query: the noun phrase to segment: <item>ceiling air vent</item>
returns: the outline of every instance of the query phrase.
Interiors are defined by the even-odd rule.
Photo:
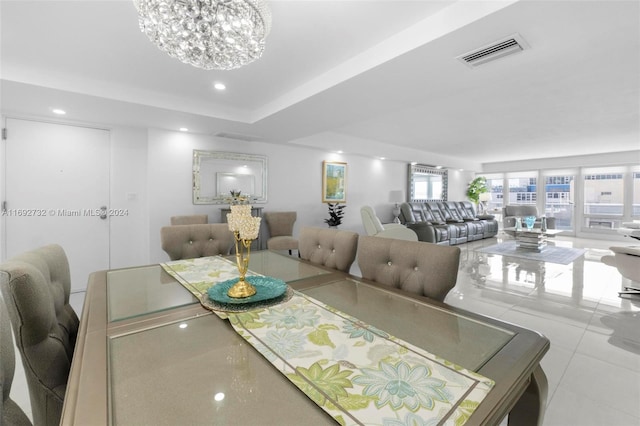
[[[213,135],[216,137],[218,137],[237,140],[247,142],[254,142],[261,141],[261,138],[255,136],[239,134],[222,132],[220,132]]]
[[[503,39],[457,57],[457,59],[461,61],[470,67],[474,68],[494,60],[513,54],[518,53],[530,47],[519,34],[515,34]]]

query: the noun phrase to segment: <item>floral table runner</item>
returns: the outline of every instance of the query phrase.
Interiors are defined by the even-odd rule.
[[[463,425],[494,385],[492,380],[462,368],[303,294],[296,292],[291,299],[278,305],[246,312],[225,314],[236,331],[262,354],[295,385],[339,423],[343,425],[363,424],[392,426],[407,425]],[[206,288],[233,277],[235,264],[219,257],[171,262],[161,265],[197,297],[206,297]]]
[[[160,264],[166,272],[174,278],[196,297],[200,300],[207,296],[207,289],[213,285],[235,278],[239,276],[238,269],[235,263],[220,256],[206,257],[180,260],[162,263]],[[222,318],[227,318],[227,314],[223,312],[212,311]],[[248,270],[247,276],[258,275]]]

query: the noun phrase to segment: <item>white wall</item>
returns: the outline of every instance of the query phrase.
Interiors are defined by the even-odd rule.
[[[371,205],[384,223],[392,221],[392,205],[389,201],[389,191],[401,189],[406,193],[408,163],[387,161],[357,156],[332,154],[311,148],[253,142],[241,142],[209,136],[151,129],[112,127],[111,133],[110,184],[110,207],[129,211],[126,216],[110,218],[110,268],[117,268],[165,261],[169,259],[160,246],[160,228],[169,224],[170,215],[208,214],[210,223],[220,222],[220,205],[193,205],[192,200],[192,155],[194,149],[212,150],[264,155],[268,156],[268,202],[260,205],[266,210],[295,210],[298,214],[294,235],[298,233],[301,226],[325,227],[324,219],[328,218],[327,205],[321,202],[321,182],[322,160],[348,162],[347,187],[347,203],[342,229],[363,233],[359,209],[364,205]],[[472,179],[474,173],[449,170],[449,200],[464,200],[467,183]],[[4,176],[4,156],[0,149],[0,176]],[[4,241],[4,232],[0,228],[0,241]],[[0,192],[4,191],[4,183],[0,181]]]
[[[166,261],[169,257],[160,249],[160,228],[169,224],[169,216],[187,214],[208,214],[210,222],[221,222],[219,209],[225,205],[192,205],[192,149],[212,150],[264,155],[268,156],[268,202],[260,205],[266,210],[295,210],[298,214],[294,235],[298,233],[301,226],[327,227],[323,220],[328,217],[326,204],[321,203],[321,182],[322,160],[348,162],[347,183],[347,206],[343,223],[340,228],[363,233],[360,215],[361,205],[372,205],[383,222],[390,222],[393,218],[391,211],[393,205],[388,201],[390,190],[405,189],[408,164],[398,162],[391,162],[357,156],[331,154],[309,148],[272,144],[231,141],[206,135],[196,135],[158,130],[148,130],[148,164],[149,234],[150,262]]]

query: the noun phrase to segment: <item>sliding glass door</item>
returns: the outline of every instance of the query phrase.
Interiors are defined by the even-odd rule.
[[[544,185],[543,190],[544,210],[546,217],[555,217],[556,228],[561,230],[568,234],[575,234],[575,182],[576,170],[551,170],[547,171],[543,171],[543,177]]]

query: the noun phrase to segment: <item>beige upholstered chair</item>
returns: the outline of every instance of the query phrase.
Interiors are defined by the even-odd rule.
[[[358,241],[358,234],[354,232],[334,229],[324,229],[318,228],[306,227],[301,229],[299,237],[299,249],[300,257],[305,260],[345,272],[348,272],[356,257]]]
[[[70,288],[70,275],[68,261],[63,249],[57,245],[49,245],[17,256],[0,265],[0,285],[24,368],[29,391],[34,425],[59,425],[67,382],[79,325],[78,317],[69,304]]]
[[[418,236],[413,230],[409,229],[404,225],[394,223],[383,225],[375,213],[372,207],[368,206],[363,206],[361,209],[361,216],[364,228],[367,235],[388,238],[392,238],[413,241],[418,241]]]
[[[161,242],[162,248],[169,256],[171,260],[175,260],[229,254],[234,241],[234,235],[229,229],[227,224],[217,223],[219,224],[204,224],[168,226],[161,228]]]
[[[363,278],[375,281],[392,287],[440,301],[443,301],[447,294],[456,285],[461,250],[457,247],[436,245],[431,243],[378,238],[367,236],[360,236],[358,256],[358,263]]]
[[[291,255],[293,250],[298,250],[298,240],[293,237],[293,229],[297,216],[297,212],[265,212],[263,215],[269,231],[270,237],[267,242],[267,248],[271,250],[288,250]]]
[[[170,219],[171,225],[182,225],[203,224],[208,224],[208,215],[185,215],[183,216],[172,216]]]
[[[12,336],[10,321],[2,298],[0,297],[0,425],[23,426],[31,425],[31,422],[24,412],[10,397],[10,393],[14,375],[15,367],[15,361],[14,344]],[[7,276],[3,274],[0,278],[0,280],[6,280]]]

